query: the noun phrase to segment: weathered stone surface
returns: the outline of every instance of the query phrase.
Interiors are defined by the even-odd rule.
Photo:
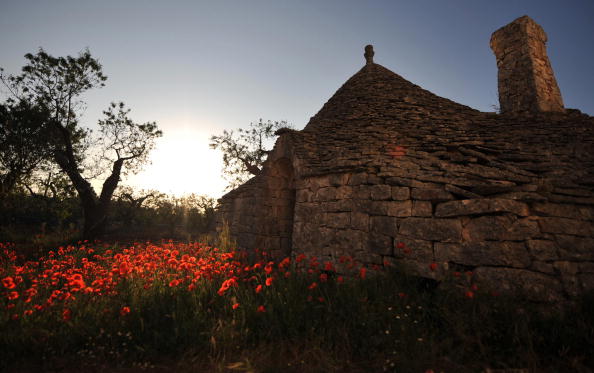
[[[369,229],[370,220],[369,215],[361,212],[351,212],[351,228],[364,231],[368,231]]]
[[[442,189],[416,188],[412,188],[411,193],[411,198],[417,200],[440,201],[446,201],[454,199],[452,194]]]
[[[391,187],[388,185],[383,184],[381,185],[374,185],[370,187],[370,195],[372,200],[387,200],[391,199]]]
[[[398,235],[394,239],[394,255],[399,258],[406,258],[427,263],[430,263],[434,261],[433,243],[430,241],[410,238]],[[398,243],[404,244],[404,247],[399,247]]]
[[[555,242],[547,240],[527,240],[527,245],[532,256],[532,257],[542,261],[550,261],[559,259]]]
[[[353,198],[353,191],[352,187],[348,186],[340,186],[336,188],[336,194],[335,196],[337,200],[341,200]]]
[[[348,182],[348,185],[355,186],[356,186],[367,183],[368,174],[366,173],[354,173],[356,174],[352,174]]]
[[[366,263],[381,264],[383,259],[396,259],[410,262],[422,276],[431,277],[439,274],[428,267],[437,258],[499,273],[492,280],[502,278],[520,283],[534,281],[537,286],[551,285],[552,293],[572,296],[594,282],[590,265],[594,263],[594,118],[575,111],[524,116],[483,113],[440,97],[418,87],[380,65],[369,63],[345,83],[301,131],[287,130],[281,134],[258,175],[221,198],[217,215],[217,230],[226,221],[239,245],[248,249],[268,245],[280,252],[291,250],[334,258],[341,253],[356,256]],[[574,274],[553,266],[555,262],[576,262],[579,270]],[[504,71],[504,77],[521,89],[532,84],[528,81],[520,82]],[[507,54],[522,57],[512,45]],[[412,251],[397,247],[402,240]],[[526,267],[523,271],[508,271],[517,267]],[[524,98],[514,97],[524,104]]]
[[[446,242],[460,242],[462,235],[462,225],[458,219],[444,219],[422,218],[411,217],[402,220],[399,230],[399,234],[406,236],[428,240],[432,240]]]
[[[553,266],[561,275],[561,279],[565,292],[571,297],[576,297],[580,290],[580,288],[577,276],[578,268],[578,264],[573,262],[563,261],[553,262]]]
[[[518,293],[523,294],[528,300],[543,302],[556,302],[564,299],[562,285],[555,277],[527,270],[520,269],[493,267],[480,267],[474,271],[477,282],[481,285],[489,287],[495,290],[507,293]]]
[[[588,219],[592,219],[593,214],[593,209],[583,206],[574,206],[562,204],[552,203],[534,203],[532,206],[532,211],[537,214],[540,215],[558,217],[587,220]]]
[[[555,236],[559,249],[559,257],[564,260],[594,260],[594,238],[588,237],[583,237],[561,234],[554,235]]]
[[[371,232],[368,237],[368,246],[372,253],[383,255],[393,255],[393,238],[389,236]]]
[[[557,273],[556,272],[552,264],[550,263],[539,261],[534,261],[530,267],[531,270],[538,272],[540,272],[551,275],[555,275]]]
[[[381,216],[373,216],[370,218],[371,226],[371,233],[376,234],[380,234],[394,237],[397,236],[398,230],[397,221],[398,223],[397,217]]]
[[[547,233],[552,233],[567,234],[586,237],[594,237],[594,223],[579,220],[564,218],[540,217],[538,221],[541,231]]]
[[[524,244],[520,242],[504,241],[484,241],[486,242],[466,243],[443,243],[437,242],[434,246],[436,261],[441,262],[451,261],[460,264],[471,266],[503,266],[521,268],[525,268],[529,266],[531,262],[529,255]]]
[[[406,187],[391,187],[391,196],[393,200],[403,201],[406,200],[410,199],[410,188]]]
[[[339,212],[337,213],[325,213],[323,217],[323,225],[333,228],[346,228],[350,226],[350,213],[346,212]]]
[[[360,201],[357,205],[360,211],[364,212],[370,215],[374,215],[404,217],[411,215],[412,205],[412,201],[408,200],[409,201]]]
[[[529,211],[528,206],[524,203],[511,200],[501,199],[467,199],[465,200],[461,200],[445,202],[438,204],[436,207],[435,215],[438,217],[450,217],[463,215],[484,214],[499,212],[509,212],[521,216],[529,216]]]
[[[314,200],[317,201],[329,201],[336,200],[336,188],[334,187],[323,187],[319,189],[318,189],[316,193],[314,195]]]
[[[499,95],[500,107],[502,113],[564,112],[564,109],[560,91],[556,82],[550,62],[547,56],[545,44],[547,40],[547,36],[542,28],[527,16],[523,16],[493,33],[490,45],[497,58]]]
[[[367,232],[357,230],[349,229],[342,229],[336,231],[334,245],[335,245],[334,249],[340,251],[345,251],[349,253],[365,250],[367,249],[367,244],[366,240],[368,235]]]
[[[412,200],[412,210],[411,215],[417,217],[431,217],[432,215],[432,206],[431,202],[427,201]]]
[[[580,288],[584,291],[589,291],[594,290],[594,274],[590,273],[585,273],[577,275]]]
[[[535,238],[540,236],[537,223],[528,219],[519,219],[509,216],[483,216],[472,219],[465,225],[463,235],[466,240],[474,242],[489,240],[511,241],[516,240],[523,240],[531,238]]]

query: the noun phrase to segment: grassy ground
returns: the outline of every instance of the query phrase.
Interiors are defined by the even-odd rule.
[[[166,242],[158,245],[134,244],[127,247],[82,243],[76,247],[59,248],[33,260],[20,258],[9,244],[0,248],[0,369],[13,372],[62,371],[165,371],[196,372],[479,372],[487,369],[519,368],[541,372],[591,372],[594,365],[594,295],[588,294],[564,313],[542,312],[543,307],[477,287],[473,284],[473,274],[452,272],[447,281],[440,284],[411,277],[401,268],[368,268],[345,256],[330,264],[304,255],[273,262],[264,252],[249,260],[242,252],[225,252],[199,244]]]

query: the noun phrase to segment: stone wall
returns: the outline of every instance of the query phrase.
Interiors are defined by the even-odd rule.
[[[223,229],[224,225],[228,225],[231,235],[239,247],[265,249],[276,257],[290,256],[293,227],[293,221],[295,201],[294,170],[291,161],[279,149],[286,149],[281,146],[277,146],[277,154],[271,156],[262,173],[228,194],[219,202],[216,225],[218,233]]]
[[[474,271],[477,283],[488,285],[502,291],[523,291],[536,301],[558,301],[576,296],[586,290],[594,289],[594,206],[588,203],[577,205],[549,202],[543,197],[520,195],[524,191],[540,189],[536,184],[508,188],[490,196],[463,197],[452,184],[430,183],[410,178],[382,177],[372,173],[345,173],[305,178],[297,184],[293,247],[295,251],[318,255],[335,260],[345,253],[364,263],[382,265],[385,261],[403,263],[419,275],[440,280],[445,274],[444,268]],[[431,263],[438,263],[437,270],[430,270]],[[406,248],[399,247],[398,242],[404,243]]]
[[[542,28],[527,16],[523,16],[493,33],[490,44],[491,48],[496,56],[498,69],[498,82],[500,109],[502,113],[514,113],[559,112],[564,110],[560,91],[556,82],[550,62],[547,56],[545,44],[547,40],[547,36]]]

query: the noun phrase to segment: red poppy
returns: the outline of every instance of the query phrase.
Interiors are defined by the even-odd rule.
[[[8,299],[10,300],[14,300],[18,298],[19,298],[19,293],[15,291],[13,291],[8,294]]]
[[[273,282],[273,278],[272,277],[268,277],[265,282],[266,286],[271,286]]]
[[[2,282],[3,286],[8,289],[13,289],[16,285],[12,277],[7,277],[2,280]]]
[[[266,310],[264,306],[262,305],[261,305],[257,308],[257,312],[263,313],[267,311]]]
[[[263,287],[262,286],[261,284],[257,286],[255,290],[255,291],[257,294],[261,292]]]
[[[327,282],[328,278],[328,275],[325,273],[321,273],[319,277],[321,282]]]
[[[130,313],[130,308],[128,306],[124,306],[120,311],[120,315],[123,316],[124,316]]]
[[[361,267],[359,271],[359,276],[361,279],[365,279],[366,278],[367,268],[365,267]]]
[[[466,291],[465,296],[468,298],[473,298],[474,296],[474,292],[473,292],[469,290],[470,291]]]
[[[398,295],[400,298],[404,298],[407,297],[407,294],[403,292],[399,292],[401,293],[398,293]]]
[[[325,262],[324,270],[329,272],[334,271],[334,268],[332,263],[330,262]]]
[[[72,313],[70,309],[64,309],[62,313],[62,319],[65,321],[69,321],[71,319],[72,315]]]
[[[337,282],[341,284],[345,281],[344,280],[343,276],[338,276],[337,278]]]
[[[234,310],[238,308],[239,307],[239,303],[236,303],[232,305],[232,309]]]
[[[397,244],[397,248],[400,249],[404,249],[405,247],[405,246],[404,242],[398,242]]]
[[[429,265],[429,267],[431,271],[435,271],[436,270],[438,266],[437,263],[433,262]]]
[[[315,289],[318,285],[316,282],[314,282],[307,288],[310,290],[311,290]]]

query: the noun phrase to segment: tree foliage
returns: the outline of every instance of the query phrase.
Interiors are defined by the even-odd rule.
[[[78,194],[84,213],[84,226],[83,235],[87,238],[93,238],[101,235],[105,227],[108,209],[114,192],[122,176],[128,172],[136,172],[148,161],[148,154],[153,147],[155,139],[163,135],[154,122],[139,124],[129,118],[129,111],[123,103],[112,103],[104,113],[105,118],[99,121],[100,138],[93,138],[90,130],[81,126],[79,122],[79,114],[84,105],[80,96],[90,89],[103,87],[107,77],[103,74],[101,65],[90,53],[88,49],[80,53],[78,57],[52,57],[41,48],[36,55],[30,54],[24,55],[28,62],[23,68],[20,75],[0,75],[0,79],[11,94],[8,103],[31,103],[44,109],[48,114],[47,124],[41,124],[49,131],[48,142],[51,149],[51,158],[68,177]],[[106,175],[99,196],[95,191],[89,180],[100,175]],[[98,161],[94,163],[85,162],[94,158]],[[94,143],[97,147],[91,147]]]
[[[264,123],[261,118],[257,123],[250,123],[249,128],[245,129],[239,128],[237,132],[224,130],[222,135],[217,136],[213,135],[210,139],[210,147],[213,149],[219,149],[223,154],[223,160],[224,164],[223,173],[229,183],[228,189],[234,188],[240,185],[246,181],[251,177],[259,174],[269,152],[268,148],[269,144],[276,136],[275,132],[282,128],[291,128],[291,125],[284,121],[277,121],[273,122],[269,120]]]
[[[47,123],[48,113],[40,107],[24,101],[16,103],[10,102],[0,105],[0,198],[4,196],[33,174],[34,170],[45,160],[49,158],[51,149],[46,139],[49,135]]]

